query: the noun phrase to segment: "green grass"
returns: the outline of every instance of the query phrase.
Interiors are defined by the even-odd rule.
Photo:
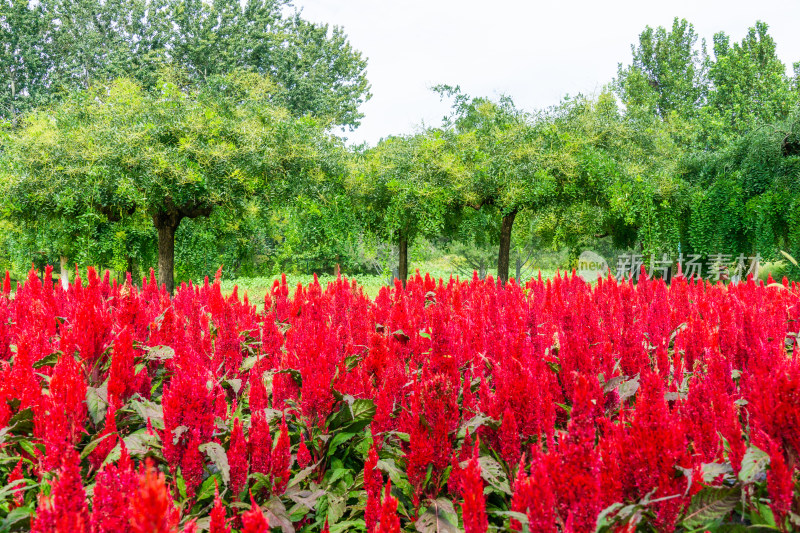
[[[260,307],[263,303],[265,294],[272,288],[275,281],[281,279],[281,275],[264,277],[240,278],[232,280],[221,280],[221,287],[223,294],[231,294],[235,286],[238,287],[238,293],[241,299],[246,292],[250,301]],[[388,285],[388,277],[368,274],[356,274],[352,276],[342,273],[349,280],[355,280],[370,298],[375,298],[379,292],[380,288]],[[290,290],[290,294],[294,293],[298,284],[305,286],[313,282],[313,275],[301,274],[286,274],[287,284]],[[441,269],[432,269],[427,272],[436,280],[442,279],[446,282],[452,274],[454,278],[458,275],[461,280],[471,279],[472,275],[465,275]],[[328,283],[335,281],[336,276],[329,274],[318,275],[319,282],[324,291]],[[542,279],[555,277],[555,271],[542,271]],[[426,272],[420,269],[420,274],[424,276]],[[494,271],[489,273],[494,277]]]
[[[281,279],[280,275],[270,277],[238,278],[234,280],[221,280],[221,287],[223,294],[230,294],[233,290],[234,286],[238,286],[238,292],[240,297],[247,293],[250,302],[260,306],[263,302],[265,294],[272,288],[275,281]],[[356,275],[352,277],[347,276],[348,280],[355,279],[370,297],[374,298],[378,293],[381,287],[387,285],[387,278],[371,275]],[[306,286],[313,282],[313,275],[299,274],[287,274],[286,277],[291,295],[295,291],[298,284]],[[319,283],[324,289],[328,283],[335,281],[336,277],[329,274],[318,275]]]

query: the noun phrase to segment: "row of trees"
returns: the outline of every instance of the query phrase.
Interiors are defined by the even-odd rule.
[[[61,99],[71,92],[121,77],[130,78],[148,90],[158,88],[165,68],[180,68],[184,83],[197,87],[215,77],[243,69],[269,77],[274,83],[271,99],[273,104],[285,108],[294,116],[311,114],[329,125],[355,127],[363,116],[358,107],[370,97],[365,58],[353,48],[340,28],[307,22],[288,0],[89,0],[5,0],[0,7],[0,118],[16,121],[24,112]]]
[[[13,5],[0,27],[20,37],[25,16],[42,15],[48,37],[34,47],[11,43],[15,63],[5,71],[12,91],[4,96],[7,129],[1,144],[4,218],[19,225],[14,242],[25,258],[38,249],[60,258],[64,276],[68,263],[104,261],[122,271],[157,263],[160,281],[174,287],[175,256],[187,260],[207,249],[237,250],[243,257],[257,248],[302,262],[312,256],[353,267],[351,251],[366,242],[392,242],[399,253],[398,277],[407,277],[409,247],[420,237],[496,245],[498,278],[507,280],[513,243],[533,239],[542,247],[578,249],[611,239],[618,248],[635,248],[645,255],[678,252],[776,255],[781,248],[800,256],[800,91],[775,55],[775,45],[761,22],[739,44],[718,33],[712,60],[690,24],[677,18],[671,30],[646,28],[633,48],[632,64],[620,67],[618,78],[599,96],[570,98],[539,113],[520,110],[511,99],[474,98],[446,85],[435,89],[453,105],[444,123],[408,136],[388,137],[373,148],[347,149],[332,129],[358,125],[358,104],[369,96],[363,60],[339,30],[309,24],[281,2],[102,3],[82,1]],[[69,54],[55,45],[72,24],[97,42],[79,62],[92,73],[87,79],[69,71]],[[98,14],[121,19],[103,23]],[[23,77],[31,87],[17,92]]]

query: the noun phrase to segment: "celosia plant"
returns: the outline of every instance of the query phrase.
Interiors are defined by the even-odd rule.
[[[504,285],[489,279],[435,281],[418,275],[369,299],[357,284],[341,277],[324,288],[316,282],[291,292],[284,279],[276,283],[259,309],[237,294],[223,295],[218,280],[180,287],[172,299],[151,275],[138,285],[116,282],[91,270],[65,290],[33,273],[13,291],[7,274],[0,295],[0,472],[6,485],[0,493],[0,526],[4,531],[171,532],[465,531],[596,532],[629,531],[724,531],[751,526],[780,531],[800,530],[800,394],[800,285],[786,283],[767,286],[751,281],[726,286],[676,277],[671,284],[642,278],[636,284],[605,279],[591,286],[573,274]]]

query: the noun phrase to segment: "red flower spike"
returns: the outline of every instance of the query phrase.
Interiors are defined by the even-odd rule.
[[[306,442],[302,433],[301,434],[301,440],[298,448],[297,457],[297,462],[300,469],[304,469],[311,463],[312,459],[311,455],[306,445]]]
[[[230,470],[230,487],[234,497],[238,497],[246,482],[248,473],[248,461],[247,446],[241,422],[237,417],[234,421],[233,428],[231,433],[230,444],[227,454]]]
[[[251,493],[250,495],[251,503],[251,509],[241,514],[242,526],[241,533],[269,533],[270,528],[268,520],[264,515],[261,509],[255,501]]]
[[[468,461],[467,465],[462,474],[462,485],[461,490],[463,498],[462,508],[465,533],[486,533],[488,526],[488,520],[485,507],[484,486],[481,477],[481,469],[477,457],[473,457]]]
[[[10,507],[11,509],[22,506],[24,502],[25,483],[18,483],[13,486],[13,490],[15,490]],[[22,469],[24,459],[20,458],[16,466],[8,478],[8,483],[9,485],[17,481],[24,480],[23,470]]]
[[[400,523],[397,511],[398,505],[398,500],[391,495],[391,481],[389,480],[386,485],[383,501],[381,508],[380,521],[377,529],[377,533],[400,533]]]
[[[35,533],[49,533],[53,531],[65,531],[79,533],[89,533],[90,527],[89,512],[79,466],[79,458],[76,452],[72,451],[67,457],[63,466],[52,488],[51,497],[43,498],[40,494],[37,518],[33,520],[31,531]]]
[[[375,440],[369,450],[368,456],[365,462],[364,477],[364,486],[367,496],[365,514],[365,520],[367,531],[373,531],[377,523],[379,517],[380,499],[380,494],[383,482],[381,472],[377,469],[378,457],[377,451],[375,447]]]
[[[260,410],[253,413],[249,434],[248,445],[251,472],[255,472],[267,475],[271,472],[272,452],[272,439],[269,426],[264,411]]]
[[[163,473],[159,472],[148,458],[141,468],[136,495],[131,502],[132,511],[130,521],[132,533],[174,533],[178,531],[179,516],[167,487]]]
[[[137,475],[133,468],[123,441],[122,445],[121,456],[117,464],[106,464],[97,475],[93,496],[92,533],[128,533],[132,531],[131,520],[132,504],[137,497],[139,482]]]
[[[226,519],[226,512],[220,497],[218,487],[215,482],[215,492],[214,505],[210,514],[210,518],[209,533],[231,533],[231,530]]]
[[[271,471],[273,482],[273,494],[283,494],[288,484],[291,475],[290,466],[291,459],[290,442],[285,415],[284,415],[281,426],[279,435],[272,454],[271,463]]]

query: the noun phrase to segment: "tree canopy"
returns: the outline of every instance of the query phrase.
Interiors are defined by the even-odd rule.
[[[157,86],[164,68],[178,69],[185,73],[185,81],[198,85],[208,79],[244,69],[269,77],[276,84],[271,103],[286,109],[295,116],[310,114],[333,125],[356,127],[363,115],[358,107],[370,97],[365,58],[352,47],[341,28],[308,22],[285,0],[216,0],[212,2],[200,0],[42,0],[35,2],[8,0],[0,4],[0,39],[3,49],[0,62],[0,118],[15,120],[20,113],[63,97],[71,91],[87,89],[90,85],[123,77],[131,78],[147,89]]]
[[[11,164],[4,179],[9,208],[14,215],[34,219],[63,220],[75,212],[95,212],[111,220],[137,216],[146,216],[158,232],[158,279],[172,291],[175,232],[183,219],[209,216],[215,208],[240,209],[254,193],[273,198],[288,194],[296,184],[320,179],[326,160],[319,152],[337,145],[312,118],[293,118],[286,110],[270,105],[273,83],[259,75],[245,73],[217,79],[199,91],[183,90],[173,82],[162,82],[157,92],[144,90],[140,85],[127,79],[76,93],[57,104],[27,116],[18,132],[9,135],[3,147]]]
[[[452,245],[480,249],[482,265],[496,252],[497,278],[508,281],[512,250],[529,246],[566,251],[568,265],[583,249],[603,246],[648,258],[686,254],[756,254],[777,261],[781,250],[800,257],[798,233],[800,62],[790,77],[765,22],[757,21],[739,43],[720,31],[708,44],[687,20],[676,18],[670,27],[646,27],[612,81],[596,95],[567,97],[549,109],[521,110],[510,97],[470,96],[447,84],[434,89],[453,105],[442,123],[386,138],[373,147],[348,147],[331,132],[359,126],[361,105],[370,97],[365,60],[340,28],[309,22],[286,0],[43,0],[36,2],[8,0],[0,5],[0,150],[6,249],[19,265],[60,260],[64,279],[70,261],[113,265],[119,272],[158,264],[159,279],[172,289],[175,273],[183,280],[227,262],[246,271],[333,269],[333,265],[361,271],[379,261],[365,258],[380,242],[397,256],[397,277],[406,280],[412,248],[433,243],[443,252]]]

